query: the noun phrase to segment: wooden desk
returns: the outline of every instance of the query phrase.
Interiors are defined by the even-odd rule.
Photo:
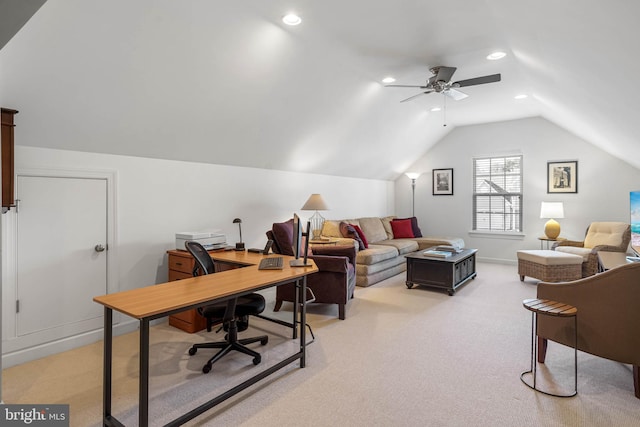
[[[301,369],[305,366],[305,347],[306,301],[299,296],[306,295],[306,276],[319,270],[313,263],[308,267],[290,268],[289,261],[292,257],[285,257],[284,270],[258,270],[257,264],[264,255],[245,252],[230,251],[216,253],[213,258],[222,262],[233,263],[244,267],[209,275],[191,278],[95,297],[94,302],[104,305],[103,425],[108,426],[119,426],[123,425],[111,413],[112,385],[112,354],[113,332],[112,325],[113,309],[140,321],[139,355],[139,427],[148,427],[149,413],[149,321],[190,309],[194,309],[212,302],[222,301],[266,288],[294,282],[299,286],[294,307],[294,340],[296,336],[295,328],[300,324],[300,340],[299,351],[241,384],[201,405],[169,423],[168,425],[180,425],[194,418],[294,361],[299,360]],[[298,309],[301,317],[297,323]]]

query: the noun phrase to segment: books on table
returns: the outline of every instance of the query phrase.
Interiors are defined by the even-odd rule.
[[[431,257],[442,258],[446,258],[452,255],[452,252],[446,251],[442,251],[433,249],[429,249],[424,251],[423,250],[423,255]]]
[[[423,251],[423,255],[431,257],[442,258],[446,258],[452,255],[460,253],[462,249],[451,246],[436,246]]]

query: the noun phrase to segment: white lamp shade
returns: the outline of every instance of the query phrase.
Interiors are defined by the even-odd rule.
[[[562,202],[542,202],[541,205],[540,218],[548,218],[546,219],[552,218],[556,219],[560,218],[564,218],[564,211]]]
[[[320,194],[312,194],[308,199],[301,209],[302,210],[316,210],[314,211],[323,210],[327,210],[329,209],[326,203]]]
[[[412,172],[408,172],[404,174],[410,179],[414,180],[418,178],[421,174],[420,173]]]

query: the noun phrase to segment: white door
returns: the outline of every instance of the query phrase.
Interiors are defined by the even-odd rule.
[[[107,247],[107,179],[78,178],[18,175],[16,188],[19,201],[17,216],[17,258],[16,295],[17,299],[16,336],[39,335],[46,341],[57,339],[102,327],[103,308],[92,301],[93,296],[107,294],[107,251],[102,249]]]

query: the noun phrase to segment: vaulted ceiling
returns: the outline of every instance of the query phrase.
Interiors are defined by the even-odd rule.
[[[3,105],[20,110],[20,144],[35,146],[378,179],[394,179],[456,126],[536,116],[544,117],[640,169],[637,138],[640,133],[640,86],[633,81],[640,73],[638,50],[640,2],[625,0],[522,0],[425,0],[221,1],[199,0],[48,0],[10,40],[0,40],[0,99]],[[429,68],[440,65],[457,67],[453,81],[500,73],[502,82],[462,88],[469,98],[456,101],[435,92],[400,103],[421,90],[383,87],[382,78],[393,75],[396,84],[421,85],[430,77]],[[302,24],[290,28],[281,22],[282,15],[292,10],[301,15]],[[508,53],[504,59],[489,62],[485,56],[498,49]],[[518,94],[528,94],[527,99],[513,99]],[[3,0],[0,8],[12,7]]]

